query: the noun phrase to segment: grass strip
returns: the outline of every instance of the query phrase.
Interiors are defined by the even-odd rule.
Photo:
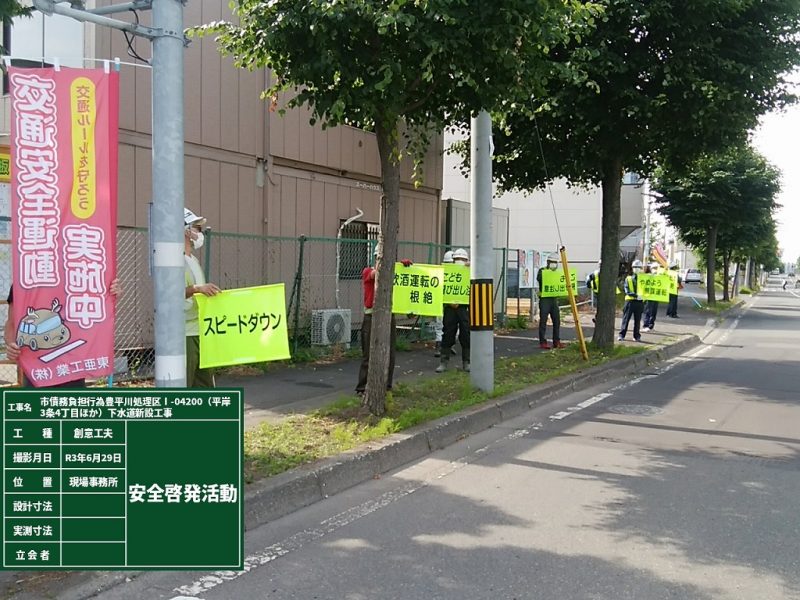
[[[643,351],[646,347],[618,344],[609,352],[602,352],[589,346],[590,361],[582,361],[577,343],[572,343],[562,350],[497,360],[495,370],[495,388],[491,395],[471,387],[468,374],[458,371],[448,371],[440,376],[423,379],[409,384],[398,383],[387,399],[387,414],[379,418],[370,414],[355,396],[348,396],[312,413],[293,415],[277,423],[265,423],[245,432],[244,448],[245,458],[245,479],[248,483],[283,472],[292,468],[352,449],[359,445],[462,410],[513,392],[610,361],[624,358]]]

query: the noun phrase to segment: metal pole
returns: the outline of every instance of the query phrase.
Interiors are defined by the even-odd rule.
[[[471,121],[471,246],[472,254],[471,267],[472,293],[482,285],[489,287],[490,291],[493,286],[492,241],[492,219],[491,118],[487,111],[482,111]],[[472,385],[486,392],[493,391],[494,383],[493,293],[488,293],[488,301],[492,302],[490,326],[485,321],[476,328],[477,315],[470,315],[472,327],[470,345],[471,369],[470,376]]]
[[[152,165],[153,213],[151,237],[153,245],[155,326],[155,383],[157,387],[182,387],[186,386],[184,297],[185,279],[183,223],[184,193],[184,159],[183,82],[184,68],[183,3],[179,0],[152,0],[153,26],[164,33],[153,40],[152,99]]]

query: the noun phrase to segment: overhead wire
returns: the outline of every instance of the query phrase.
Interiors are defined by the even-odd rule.
[[[559,241],[559,248],[564,247],[557,215],[552,189],[552,185],[550,180],[540,132],[535,114],[534,112],[533,117],[537,140],[538,144],[544,172],[547,190],[549,194]]]

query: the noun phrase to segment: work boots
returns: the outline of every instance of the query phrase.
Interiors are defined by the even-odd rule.
[[[448,358],[445,356],[441,356],[439,364],[434,372],[438,373],[442,373],[446,371],[447,369],[448,362]]]
[[[441,343],[442,342],[438,341],[435,343],[435,347],[434,356],[438,358],[441,356]]]
[[[462,363],[462,368],[464,372],[470,372],[470,361],[468,360],[464,360]]]

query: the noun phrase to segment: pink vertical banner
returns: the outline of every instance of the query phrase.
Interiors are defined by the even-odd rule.
[[[63,384],[89,377],[99,377],[113,373],[115,302],[108,289],[116,274],[117,174],[119,81],[117,73],[86,69],[10,69],[9,74],[11,86],[12,233],[14,242],[12,295],[12,316],[18,345],[22,348],[20,364],[30,382],[37,387]]]

